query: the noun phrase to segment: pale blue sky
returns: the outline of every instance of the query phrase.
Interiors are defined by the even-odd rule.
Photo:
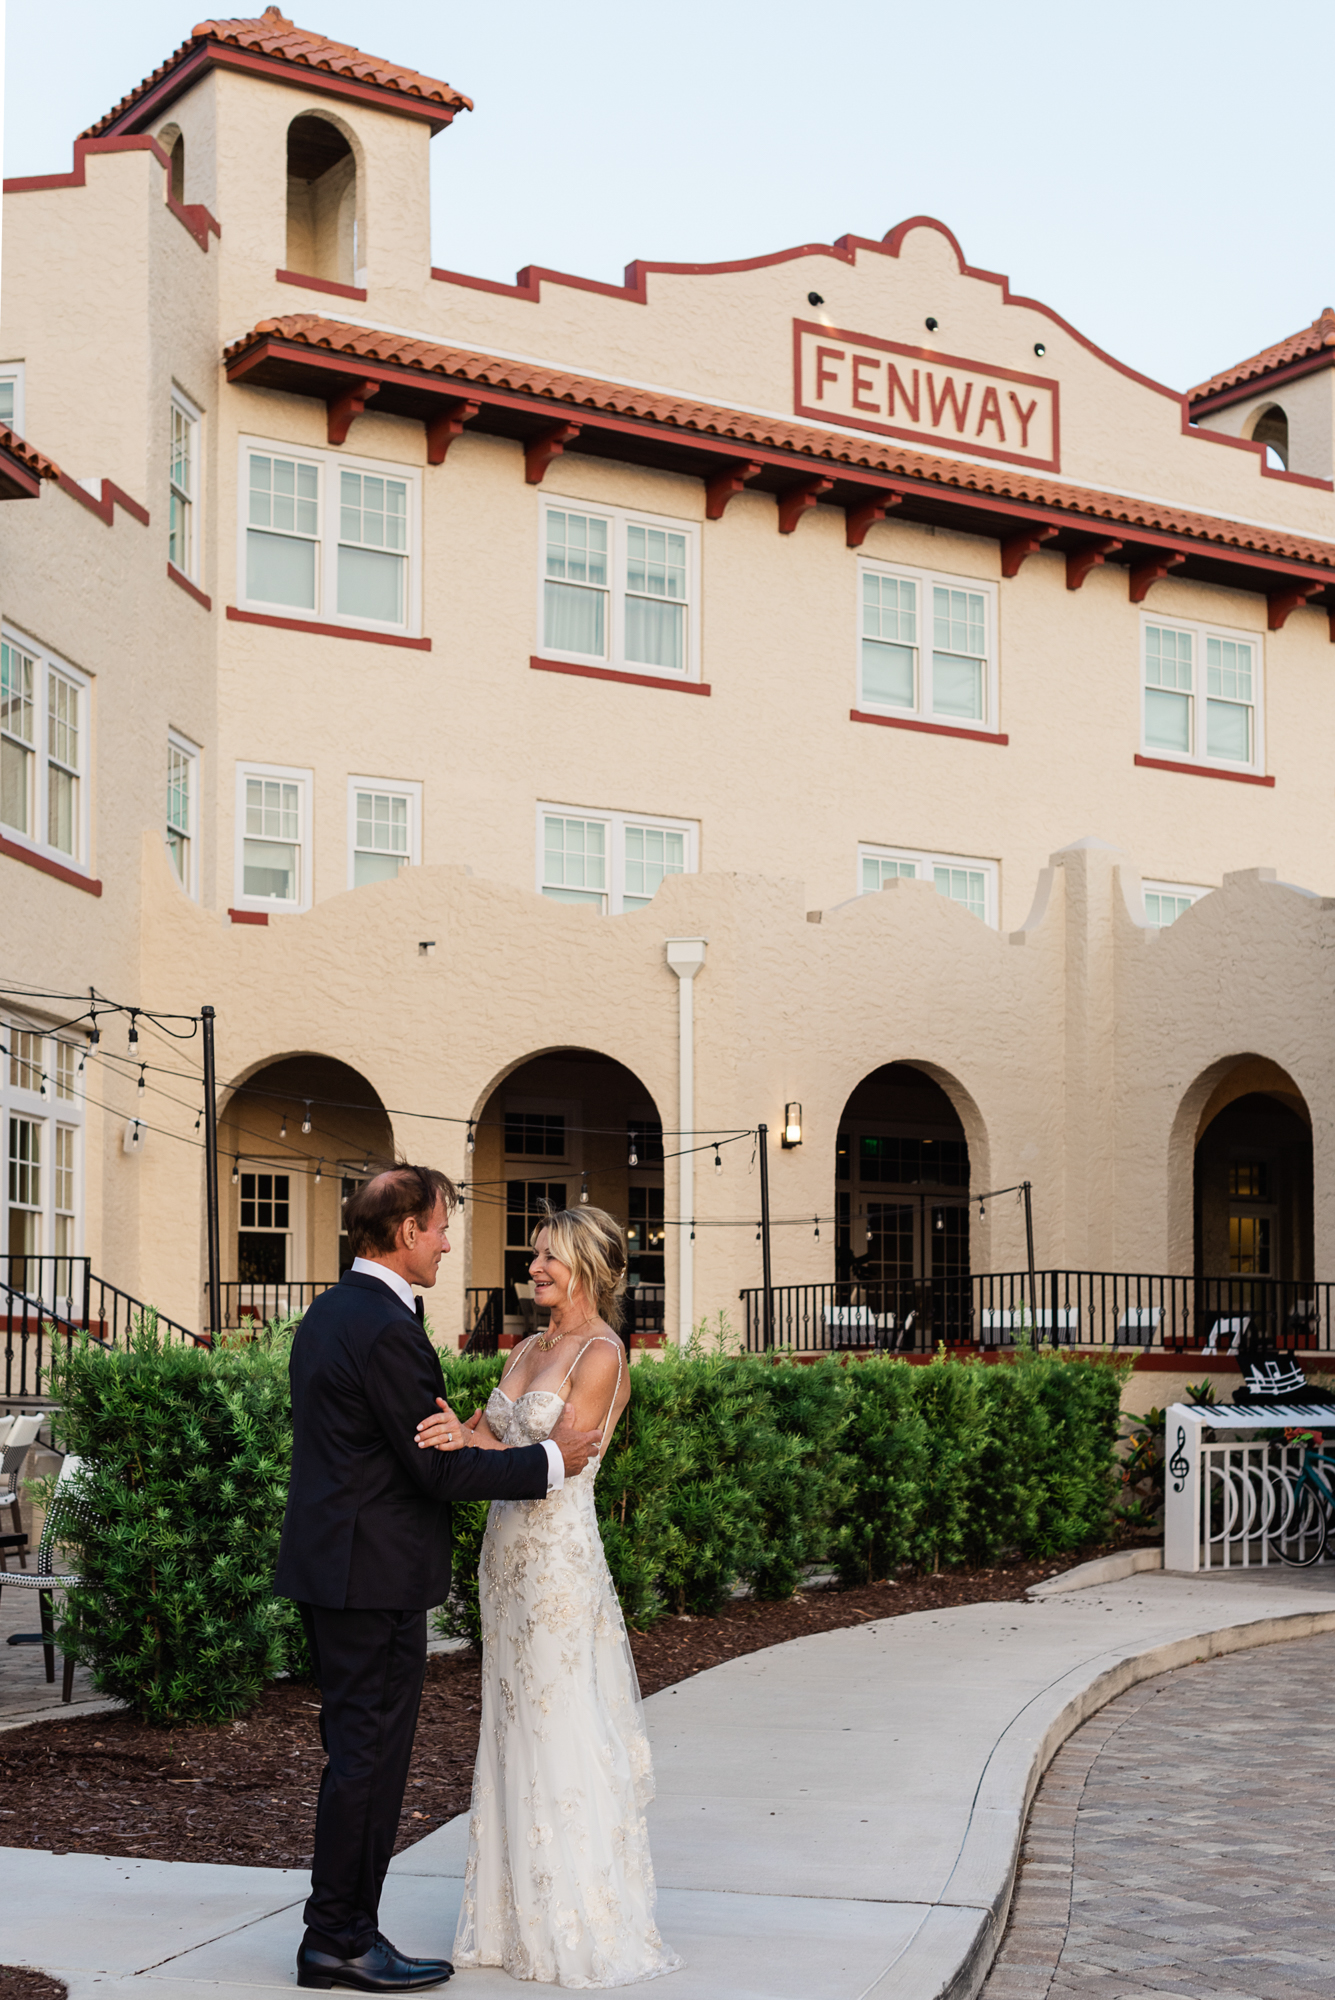
[[[706,263],[852,233],[876,237],[910,214],[930,212],[950,224],[971,262],[1002,272],[1129,364],[1181,388],[1305,325],[1335,296],[1328,102],[1335,27],[1332,0],[1293,0],[1280,17],[1234,0],[1122,0],[1118,7],[1018,0],[887,0],[868,8],[809,0],[680,0],[648,9],[597,0],[459,6],[456,0],[292,0],[300,23],[448,80],[478,104],[433,142],[434,253],[437,263],[507,280],[528,261],[611,280],[632,257]],[[198,0],[22,0],[8,9],[5,173],[26,174],[67,168],[72,138],[166,57],[199,18]]]

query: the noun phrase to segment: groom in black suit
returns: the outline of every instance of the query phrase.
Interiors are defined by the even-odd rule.
[[[445,1600],[451,1583],[451,1500],[543,1498],[585,1465],[599,1444],[596,1432],[503,1451],[421,1449],[414,1438],[418,1421],[440,1409],[461,1434],[444,1395],[443,1372],[410,1287],[434,1285],[457,1192],[443,1173],[404,1164],[367,1181],[345,1204],[344,1218],[355,1260],[338,1285],[316,1298],[295,1333],[290,1370],[294,1434],[291,1480],[274,1589],[298,1603],[322,1698],[320,1733],[328,1759],[320,1784],[306,1933],[297,1960],[299,1986],[379,1992],[414,1991],[451,1977],[446,1959],[407,1959],[378,1932],[379,1898],[397,1833],[424,1677],[427,1611]]]

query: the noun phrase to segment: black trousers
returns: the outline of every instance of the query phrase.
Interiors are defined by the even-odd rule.
[[[301,1604],[299,1608],[322,1698],[319,1732],[328,1758],[319,1788],[310,1898],[305,1905],[306,1942],[343,1957],[357,1957],[376,1940],[381,1889],[394,1846],[407,1779],[423,1683],[426,1654],[426,1611],[336,1610]]]

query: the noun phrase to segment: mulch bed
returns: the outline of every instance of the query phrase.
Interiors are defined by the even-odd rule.
[[[64,1983],[32,1968],[0,1965],[0,2000],[66,2000],[67,1988]]]
[[[317,1729],[318,1693],[308,1685],[271,1685],[248,1718],[212,1727],[157,1729],[115,1712],[46,1721],[0,1735],[0,1845],[66,1852],[302,1869],[310,1865],[315,1800],[323,1758]],[[810,1590],[780,1603],[734,1600],[713,1617],[669,1616],[648,1632],[630,1635],[642,1688],[646,1695],[734,1657],[800,1636],[910,1612],[1022,1598],[1028,1586],[1077,1559],[1056,1562],[1016,1562],[991,1569],[907,1578],[848,1591]],[[404,1848],[467,1807],[479,1727],[480,1657],[472,1652],[431,1657],[396,1850]],[[64,1989],[41,1975],[0,1967],[0,2000],[61,2000]]]

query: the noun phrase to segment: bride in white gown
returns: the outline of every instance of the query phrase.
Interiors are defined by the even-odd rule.
[[[501,1966],[515,1978],[590,1990],[628,1985],[677,1970],[683,1962],[663,1943],[655,1923],[656,1890],[643,1809],[654,1794],[650,1753],[624,1620],[604,1555],[595,1513],[598,1458],[542,1501],[492,1502],[480,1558],[483,1694],[464,1893],[453,1951],[455,1967]],[[551,1307],[550,1326],[515,1348],[500,1385],[470,1421],[473,1444],[500,1447],[548,1437],[567,1405],[577,1430],[602,1430],[602,1450],[630,1396],[614,1296],[625,1268],[624,1240],[615,1219],[595,1207],[554,1211],[536,1234],[531,1269],[537,1305]]]

